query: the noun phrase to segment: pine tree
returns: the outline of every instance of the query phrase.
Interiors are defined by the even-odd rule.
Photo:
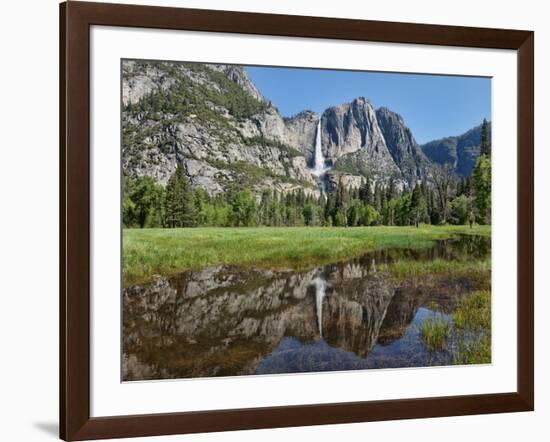
[[[284,223],[281,217],[281,204],[282,196],[278,192],[274,190],[273,192],[273,196],[270,211],[270,220],[271,226],[280,226]]]
[[[239,191],[232,196],[231,201],[231,212],[230,216],[232,225],[237,227],[241,226],[245,226],[247,227],[256,225],[256,202],[254,196],[248,191]]]
[[[346,213],[349,206],[350,201],[350,197],[348,189],[343,184],[342,180],[340,180],[337,190],[336,194],[335,205],[335,216],[334,220],[336,225],[343,226],[347,225]]]
[[[484,119],[482,124],[481,131],[480,155],[484,155],[489,156],[491,155],[491,144],[489,134],[489,130],[488,123],[486,119]]]
[[[390,176],[387,187],[386,192],[386,201],[389,201],[397,197],[397,190],[395,184],[394,178]]]
[[[489,156],[483,155],[477,158],[477,161],[472,173],[472,186],[475,197],[475,204],[477,211],[478,218],[481,223],[491,223],[491,162]]]
[[[419,223],[425,219],[427,214],[427,206],[426,201],[422,192],[421,186],[417,183],[414,188],[411,198],[410,210],[412,219],[414,223],[417,228],[419,227]]]
[[[167,226],[172,228],[180,226],[179,221],[179,214],[181,210],[181,202],[182,198],[181,194],[181,190],[178,179],[178,168],[176,171],[169,179],[166,187],[165,202],[165,213]]]
[[[379,212],[381,212],[382,206],[382,197],[381,188],[380,184],[377,182],[375,183],[374,192],[374,205],[375,209]]]
[[[325,224],[328,225],[333,225],[334,218],[335,204],[335,197],[334,192],[329,192],[327,195],[327,199],[326,201],[324,214]]]
[[[475,204],[477,211],[477,215],[481,223],[491,223],[491,145],[489,135],[488,122],[484,119],[481,130],[481,135],[480,156],[478,157],[470,178],[471,188],[475,197]]]
[[[196,225],[197,220],[196,209],[193,194],[188,180],[180,163],[173,175],[169,178],[166,189],[165,204],[166,222],[169,227],[192,227]]]
[[[381,208],[380,210],[383,211],[385,210],[392,198],[390,193],[389,190],[381,186],[380,190]]]
[[[452,180],[452,166],[448,163],[443,165],[435,166],[433,169],[432,177],[436,192],[439,208],[439,220],[443,225],[447,222],[450,187]]]
[[[270,225],[270,219],[269,212],[271,204],[271,195],[272,195],[270,190],[264,189],[262,192],[259,211],[259,221],[261,225],[268,226]]]
[[[181,213],[180,218],[182,227],[195,227],[197,222],[197,215],[195,206],[194,201],[193,192],[190,185],[189,180],[183,172],[183,167],[179,166],[180,172],[179,178],[180,182],[182,199],[181,204]]]
[[[371,191],[370,180],[368,176],[367,175],[366,180],[367,181],[362,181],[361,187],[359,189],[359,198],[363,203],[368,204],[372,204],[372,195]]]

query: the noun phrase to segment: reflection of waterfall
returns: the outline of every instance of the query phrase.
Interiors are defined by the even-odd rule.
[[[315,288],[316,292],[316,307],[318,324],[319,332],[320,337],[322,338],[323,334],[322,335],[323,315],[322,317],[323,311],[323,301],[325,297],[326,291],[326,281],[320,277],[316,277],[312,282]]]
[[[321,137],[321,117],[318,122],[316,134],[315,146],[314,151],[314,161],[312,170],[312,174],[319,179],[320,186],[323,193],[326,193],[326,185],[325,174],[328,169],[325,165],[325,159],[322,148]]]

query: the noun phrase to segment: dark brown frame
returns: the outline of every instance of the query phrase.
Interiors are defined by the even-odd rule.
[[[526,31],[416,24],[189,9],[69,1],[60,5],[60,437],[65,440],[78,440],[328,424],[534,410],[534,279],[533,275],[534,209],[533,151],[534,147],[534,32]],[[90,244],[89,97],[89,30],[91,25],[155,28],[333,39],[507,49],[516,50],[518,55],[518,233],[518,341],[517,392],[461,396],[276,407],[90,418],[90,323],[89,286]]]

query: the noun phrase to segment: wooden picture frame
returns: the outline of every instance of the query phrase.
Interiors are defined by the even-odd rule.
[[[60,388],[60,437],[65,440],[81,440],[327,424],[523,411],[534,410],[534,279],[533,275],[534,237],[533,161],[534,137],[534,33],[529,31],[478,28],[264,14],[69,1],[60,5]],[[90,413],[90,66],[90,29],[92,25],[202,31],[381,42],[506,49],[518,51],[517,144],[518,148],[517,265],[518,276],[517,297],[517,391],[492,394],[293,406],[91,418]]]

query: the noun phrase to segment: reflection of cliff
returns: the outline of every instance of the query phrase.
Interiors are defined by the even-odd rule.
[[[184,273],[178,278],[158,280],[149,286],[128,288],[123,292],[123,380],[239,375],[260,372],[279,372],[348,369],[358,363],[357,358],[366,358],[376,344],[388,345],[403,337],[420,306],[447,313],[453,310],[458,294],[475,289],[470,281],[451,277],[420,282],[394,284],[380,268],[400,257],[395,251],[383,251],[346,262],[304,272],[256,270],[219,267]],[[405,251],[405,259],[430,259],[446,256],[449,252],[435,248],[424,251]]]
[[[151,287],[127,289],[124,298],[124,371],[126,379],[162,378],[243,374],[252,372],[262,356],[275,347],[290,325],[306,339],[313,340],[317,333],[312,295],[307,300],[308,284],[313,275],[309,273],[298,275],[255,271],[239,273],[221,267],[197,272],[190,272],[174,280],[161,279]]]
[[[258,271],[239,272],[222,267],[187,273],[183,277],[172,280],[161,279],[149,287],[126,289],[124,299],[124,378],[128,380],[137,379],[248,374],[254,372],[261,359],[274,350],[285,336],[293,336],[305,344],[320,340],[318,322],[321,318],[323,335],[328,344],[364,357],[376,342],[377,334],[392,296],[390,289],[378,278],[364,278],[360,266],[349,264],[334,271],[322,272],[328,283],[326,297],[321,301],[322,317],[318,318],[314,280],[321,273],[317,270],[303,273]]]
[[[436,280],[436,284],[428,279],[420,284],[405,283],[396,288],[379,331],[377,344],[388,345],[403,337],[407,326],[411,323],[419,307],[423,306],[431,310],[449,314],[454,310],[457,301],[461,294],[472,291],[476,288],[473,282],[465,278],[448,277]]]
[[[404,335],[407,325],[410,324],[420,303],[420,299],[421,291],[417,288],[398,288],[395,293],[389,305],[383,322],[379,331],[378,342],[383,345],[387,345],[399,339]]]
[[[335,280],[332,290],[328,294],[325,304],[323,328],[325,339],[329,345],[340,348],[345,351],[350,351],[361,357],[365,357],[377,341],[378,333],[393,295],[393,290],[385,279],[375,276],[357,275],[339,281]]]

